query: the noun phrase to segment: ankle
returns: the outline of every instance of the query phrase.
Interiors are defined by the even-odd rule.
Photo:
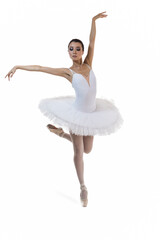
[[[59,136],[63,138],[64,138],[65,134],[65,132],[62,132]]]
[[[72,140],[70,134],[64,132],[61,137],[65,138],[70,141],[72,142]]]
[[[87,190],[87,188],[85,184],[84,183],[80,184],[81,191],[82,189]]]

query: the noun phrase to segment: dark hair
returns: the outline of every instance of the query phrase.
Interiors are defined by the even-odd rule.
[[[70,43],[73,42],[77,42],[81,43],[83,52],[84,50],[84,45],[82,41],[78,39],[73,39],[69,42],[68,47],[69,48]]]

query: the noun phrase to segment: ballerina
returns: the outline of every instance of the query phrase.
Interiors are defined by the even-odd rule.
[[[94,137],[96,135],[106,135],[114,132],[121,127],[123,120],[118,109],[114,104],[114,103],[106,99],[96,98],[96,89],[97,83],[95,75],[92,68],[96,31],[96,25],[95,23],[97,19],[107,17],[106,11],[98,14],[92,18],[91,31],[89,41],[88,51],[84,61],[82,60],[82,56],[84,53],[84,45],[82,41],[78,39],[72,39],[68,45],[68,53],[73,63],[70,68],[57,68],[45,67],[37,65],[31,65],[25,66],[17,65],[12,68],[5,77],[8,77],[8,81],[13,76],[17,69],[32,71],[38,71],[63,77],[71,84],[75,91],[75,96],[65,96],[43,99],[40,101],[39,106],[40,111],[53,122],[67,129],[70,133],[66,133],[61,127],[58,128],[52,124],[48,124],[47,127],[49,131],[54,133],[59,136],[68,140],[73,144],[74,156],[73,158],[81,190],[80,195],[80,199],[83,207],[86,207],[88,203],[88,191],[84,179],[84,170],[83,153],[90,153],[92,149]]]

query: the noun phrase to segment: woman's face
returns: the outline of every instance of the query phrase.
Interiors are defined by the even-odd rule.
[[[71,59],[73,60],[77,60],[81,59],[82,56],[84,52],[82,49],[82,47],[81,43],[77,42],[71,42],[68,49],[69,54]]]

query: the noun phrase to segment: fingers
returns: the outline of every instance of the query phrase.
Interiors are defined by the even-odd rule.
[[[5,79],[8,75],[8,74],[5,76]]]
[[[107,12],[106,11],[100,13],[96,16],[102,18],[108,16],[107,14],[103,14]]]
[[[102,12],[100,14],[106,13],[106,11]]]
[[[106,12],[105,10],[104,12],[102,12],[93,17],[94,21],[95,20],[99,18],[107,17],[109,15],[103,13],[107,13]]]
[[[103,17],[108,16],[107,14],[103,14],[107,12],[105,11],[100,14],[102,18]]]
[[[9,76],[9,81],[11,76],[12,78],[11,74],[13,73],[10,73]]]
[[[14,73],[15,73],[16,69],[14,66],[7,74],[5,77],[5,79],[8,75],[8,79],[10,82],[10,77],[13,77]]]
[[[8,79],[10,82],[10,76],[11,78],[13,75],[12,73],[12,76],[11,75],[11,73],[8,73],[5,77],[5,79],[8,75]]]

